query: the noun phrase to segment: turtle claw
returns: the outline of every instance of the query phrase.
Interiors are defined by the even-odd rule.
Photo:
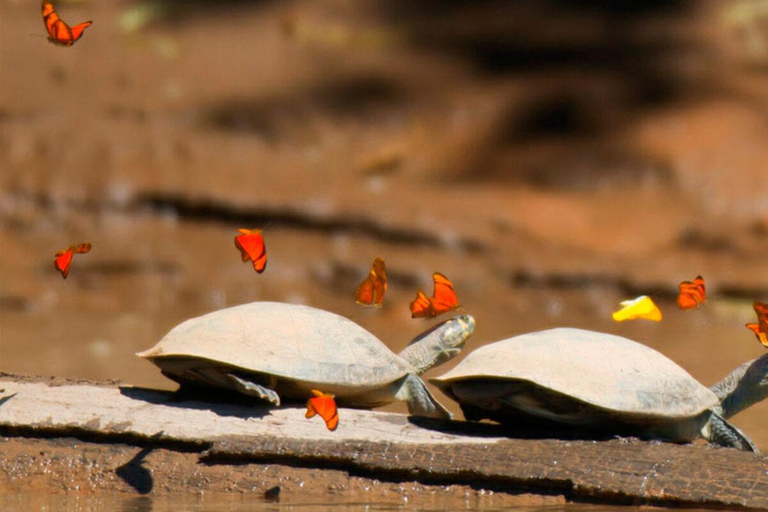
[[[276,406],[280,406],[281,401],[279,395],[274,390],[256,383],[249,381],[230,373],[226,375],[233,383],[237,387],[238,391],[246,395],[257,397],[270,403]]]

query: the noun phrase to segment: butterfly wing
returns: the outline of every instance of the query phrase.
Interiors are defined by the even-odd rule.
[[[71,31],[67,24],[63,20],[59,19],[59,21],[53,26],[54,32],[54,37],[53,35],[54,42],[67,46],[69,46],[73,43]]]
[[[355,299],[358,304],[377,307],[382,305],[387,286],[386,273],[386,268],[384,262],[381,258],[376,258],[373,263],[368,277],[357,287],[355,294]]]
[[[55,36],[55,26],[60,22],[60,18],[55,12],[53,4],[49,1],[42,1],[42,15],[45,26],[50,38],[53,39]]]
[[[432,309],[435,316],[459,307],[460,305],[452,283],[446,276],[440,273],[433,273],[434,291],[431,301]]]
[[[72,247],[69,249],[72,249],[74,253],[81,254],[87,253],[91,251],[92,245],[93,244],[85,242],[87,243],[82,243]]]
[[[49,0],[43,0],[42,3],[42,16],[44,20],[55,11],[54,7],[51,1]]]
[[[91,25],[91,21],[81,23],[71,28],[58,16],[52,3],[48,0],[42,1],[42,15],[49,37],[50,41],[66,46],[70,46],[81,37],[85,29]]]
[[[758,317],[758,322],[759,328],[761,332],[768,332],[768,304],[759,302],[754,302],[753,307]]]
[[[435,316],[430,299],[425,295],[423,291],[418,290],[416,299],[410,303],[410,307],[412,318],[420,318],[433,317]]]
[[[69,46],[73,43],[71,30],[63,20],[57,15],[51,2],[43,2],[42,9],[43,17],[49,37],[49,40],[56,43]]]
[[[56,252],[54,264],[56,269],[61,273],[64,279],[66,279],[68,275],[72,261],[74,252],[73,248],[68,249]]]
[[[374,300],[375,302],[374,282],[373,281],[374,277],[372,271],[358,286],[355,291],[355,303],[362,305],[371,306],[375,305]]]
[[[706,299],[706,288],[702,276],[698,276],[692,281],[684,281],[679,284],[679,293],[677,299],[677,305],[683,311],[697,308],[704,304]]]
[[[265,244],[260,230],[239,229],[240,234],[234,238],[235,245],[240,251],[243,262],[250,260],[253,264],[254,269],[260,274],[266,269],[267,258]]]
[[[305,414],[305,418],[309,419],[317,415],[317,411],[316,409],[312,398],[309,398],[306,405],[307,406],[307,410]]]
[[[92,244],[86,242],[71,246],[64,250],[58,251],[55,255],[55,268],[61,272],[64,279],[66,279],[73,259],[74,254],[80,254],[87,253],[91,250]]]
[[[311,390],[315,396],[309,399],[307,403],[307,410],[305,417],[310,418],[316,415],[320,415],[326,423],[326,427],[331,431],[336,430],[339,420],[338,412],[333,394],[326,394],[317,390]]]
[[[235,236],[234,241],[235,246],[240,252],[242,261],[245,262],[250,261],[251,259],[247,249],[244,244],[246,239],[247,233],[240,234],[242,235]],[[241,233],[248,230],[239,229]]]
[[[619,322],[627,320],[640,319],[645,319],[658,322],[662,320],[662,314],[660,310],[650,297],[646,296],[641,296],[634,299],[620,302],[622,309],[613,313],[612,316],[613,320]]]
[[[754,302],[753,307],[758,317],[758,322],[755,324],[747,324],[747,327],[751,329],[756,335],[759,341],[768,348],[768,304],[759,302]]]
[[[375,276],[373,284],[374,300],[376,306],[381,306],[387,289],[387,285],[386,266],[382,258],[376,258],[372,264],[371,274]]]
[[[768,333],[762,332],[760,331],[759,324],[755,323],[749,323],[744,326],[754,332],[759,342],[767,348],[768,348]]]
[[[706,288],[705,283],[703,277],[700,275],[694,279],[693,283],[698,289],[702,305],[706,300]]]
[[[81,38],[83,33],[85,29],[89,27],[92,23],[91,21],[87,21],[74,26],[70,28],[71,36],[71,43],[70,41],[69,46]]]

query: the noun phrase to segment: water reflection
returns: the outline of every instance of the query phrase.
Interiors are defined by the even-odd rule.
[[[332,495],[321,498],[313,497],[306,500],[282,504],[269,503],[244,494],[216,494],[150,497],[146,496],[105,495],[95,496],[63,495],[21,494],[17,495],[0,495],[0,509],[18,512],[45,511],[55,512],[62,511],[99,512],[110,510],[125,512],[202,512],[303,511],[397,511],[466,510],[532,512],[624,512],[641,509],[637,507],[580,504],[536,505],[494,505],[493,496],[484,496],[477,500],[452,500],[434,499],[404,500],[399,503],[371,502],[360,500],[335,499]],[[706,512],[702,509],[687,509],[691,512]]]
[[[121,508],[122,512],[154,512],[153,503],[153,499],[149,497],[145,496],[136,497],[124,500]]]

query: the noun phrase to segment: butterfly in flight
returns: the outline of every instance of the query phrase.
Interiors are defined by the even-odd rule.
[[[684,281],[679,284],[679,293],[676,301],[679,308],[684,311],[698,308],[704,304],[706,300],[706,290],[704,280],[702,276],[698,276],[692,281]]]
[[[758,323],[751,323],[745,324],[747,328],[754,332],[761,344],[768,348],[768,304],[755,301],[753,307],[758,317]]]
[[[434,289],[433,296],[428,298],[422,290],[418,290],[416,299],[410,303],[410,307],[412,318],[421,318],[434,317],[451,310],[460,307],[457,296],[452,283],[444,274],[437,273],[433,273]]]
[[[59,251],[55,254],[55,259],[54,263],[57,270],[60,271],[64,279],[66,279],[68,275],[74,254],[81,254],[88,253],[92,247],[91,243],[82,243],[80,244],[71,246],[66,249]]]
[[[238,229],[240,235],[234,237],[235,246],[240,250],[243,262],[251,261],[256,272],[260,273],[264,272],[267,262],[267,258],[265,245],[262,234],[261,229]]]
[[[311,418],[318,414],[325,422],[327,428],[332,431],[336,430],[339,420],[337,408],[333,395],[324,393],[318,390],[311,390],[314,396],[307,401],[307,411],[305,415],[306,418]]]
[[[386,268],[385,264],[382,259],[377,257],[372,264],[370,272],[366,279],[362,281],[355,291],[355,300],[357,304],[368,306],[381,307],[387,287]]]
[[[87,21],[74,26],[70,28],[57,14],[51,1],[47,0],[43,0],[42,5],[42,17],[49,35],[49,41],[65,46],[72,46],[82,35],[85,29],[89,27],[93,22]]]
[[[643,295],[631,300],[621,301],[622,309],[613,313],[612,317],[614,321],[619,322],[627,320],[640,319],[645,319],[660,322],[662,319],[662,314],[660,310],[650,297]]]

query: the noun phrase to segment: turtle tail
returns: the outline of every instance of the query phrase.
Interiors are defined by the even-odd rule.
[[[745,451],[756,453],[760,453],[758,449],[750,438],[739,429],[727,421],[724,417],[717,413],[713,412],[708,425],[709,429],[708,435],[703,436],[711,442],[722,446],[736,448]]]

